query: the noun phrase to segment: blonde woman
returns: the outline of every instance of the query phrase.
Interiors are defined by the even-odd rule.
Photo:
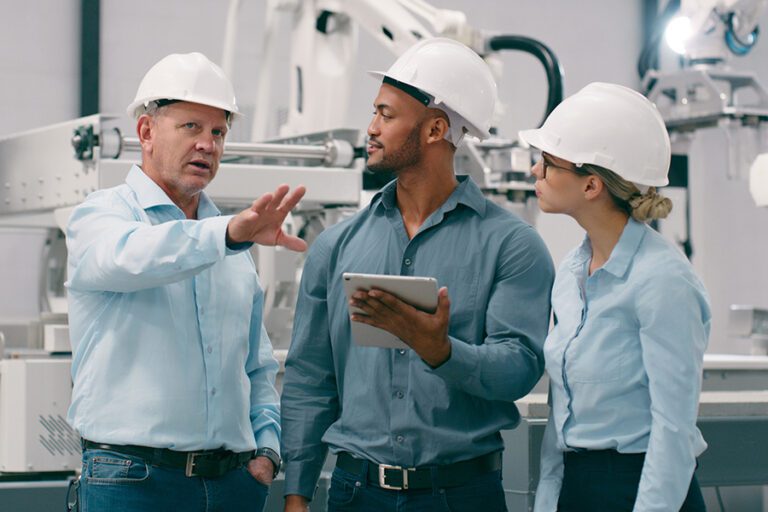
[[[636,91],[614,84],[592,83],[554,109],[542,128],[519,133],[522,139],[543,153],[533,170],[540,207],[544,212],[570,215],[586,230],[586,239],[561,262],[551,297],[556,323],[545,343],[546,368],[550,378],[550,413],[542,448],[541,474],[534,507],[537,512],[701,511],[706,509],[694,474],[696,458],[707,447],[696,425],[703,355],[709,335],[710,311],[706,292],[684,255],[645,223],[668,215],[672,202],[658,194],[655,187],[666,185],[671,148],[666,128],[654,105]]]

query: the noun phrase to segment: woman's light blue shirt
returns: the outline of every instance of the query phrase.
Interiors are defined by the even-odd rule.
[[[568,255],[561,265],[553,287],[552,304],[557,323],[545,342],[546,368],[551,381],[551,410],[543,444],[541,476],[536,498],[536,511],[555,511],[561,486],[563,471],[563,451],[578,449],[614,449],[623,453],[647,452],[634,511],[678,511],[686,496],[698,456],[707,447],[696,425],[703,356],[708,340],[711,315],[706,291],[683,255],[647,225],[630,219],[608,261],[592,275],[588,275],[592,247],[587,239]]]

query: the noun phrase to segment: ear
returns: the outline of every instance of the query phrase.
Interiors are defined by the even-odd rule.
[[[425,123],[428,128],[427,139],[427,143],[441,142],[444,139],[450,128],[447,119],[439,115],[435,115],[426,123]]]
[[[154,131],[153,120],[151,116],[144,114],[139,117],[136,128],[139,141],[142,147],[142,151],[151,152],[154,135]]]
[[[604,189],[604,185],[601,179],[594,175],[590,175],[586,177],[583,183],[583,189],[584,195],[587,200],[593,200],[601,195],[601,194]]]

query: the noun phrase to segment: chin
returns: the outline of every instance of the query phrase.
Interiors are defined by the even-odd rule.
[[[372,164],[367,162],[366,169],[371,172],[377,174],[391,172],[394,170],[388,167],[389,166],[384,165],[380,162]]]
[[[560,213],[560,211],[540,199],[538,201],[538,206],[541,211],[545,213]]]

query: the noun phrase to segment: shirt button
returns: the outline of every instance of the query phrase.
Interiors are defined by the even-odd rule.
[[[398,391],[396,394],[397,398],[402,399],[404,397],[404,393],[402,391]]]
[[[213,350],[211,346],[208,346],[207,349],[207,353],[210,354],[211,354]]]
[[[404,263],[406,266],[410,266],[412,262],[412,260],[408,258],[407,257],[404,261]]]
[[[205,310],[202,306],[199,310],[200,315],[203,315],[205,311]]]
[[[216,393],[216,388],[213,388],[211,391],[211,394],[213,397]]]
[[[399,434],[396,438],[396,441],[399,443],[403,443],[404,439],[404,436],[400,435]]]
[[[406,350],[404,349],[399,349],[398,352],[400,355],[404,355],[406,352]]]

